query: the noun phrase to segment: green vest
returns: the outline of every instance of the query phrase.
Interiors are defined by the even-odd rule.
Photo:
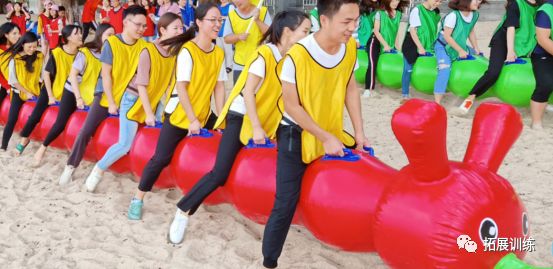
[[[546,2],[538,9],[538,11],[542,11],[546,13],[549,17],[551,22],[552,21],[553,23],[553,4]],[[552,39],[553,41],[553,28],[552,31],[550,33],[550,39]]]
[[[434,44],[437,39],[438,33],[438,25],[440,21],[440,16],[437,12],[433,10],[429,10],[420,3],[417,7],[419,12],[419,16],[421,21],[421,25],[417,29],[417,35],[422,45],[426,51],[430,52],[434,52]],[[408,32],[409,27],[408,25],[407,30]]]
[[[518,27],[515,32],[515,52],[517,57],[525,57],[529,55],[533,50],[537,44],[534,19],[537,11],[538,6],[533,6],[527,3],[526,0],[515,0],[518,6],[520,11],[520,22]],[[499,31],[503,26],[506,19],[506,13],[501,22],[495,32]]]
[[[373,26],[374,16],[375,12],[371,12],[369,13],[361,14],[360,19],[358,31],[358,38],[361,46],[365,46],[373,32]]]
[[[460,47],[464,50],[468,52],[467,40],[477,21],[479,17],[479,13],[473,10],[473,17],[470,23],[465,22],[460,11],[454,10],[456,17],[456,24],[454,29],[452,33],[452,37]],[[445,47],[447,53],[452,60],[456,60],[459,56],[458,52],[448,44]],[[442,31],[443,29],[443,19],[442,21]]]
[[[376,11],[380,14],[380,32],[382,36],[386,42],[391,48],[395,48],[395,42],[401,19],[402,14],[400,11],[396,11],[396,14],[394,18],[390,18],[387,11],[383,10]],[[385,48],[381,43],[381,49]]]
[[[319,9],[315,8],[310,11],[310,16],[314,17],[319,23],[320,25],[320,22],[318,10]]]

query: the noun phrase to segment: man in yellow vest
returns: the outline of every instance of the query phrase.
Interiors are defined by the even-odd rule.
[[[258,10],[251,0],[233,0],[235,8],[230,11],[223,30],[224,42],[228,44],[233,44],[235,49],[234,56],[234,71],[233,76],[234,82],[235,84],[247,61],[254,53],[263,35],[268,29],[272,22],[268,9],[264,5]],[[248,32],[248,27],[253,18],[253,22]]]
[[[357,67],[356,42],[352,37],[359,18],[358,0],[319,0],[317,6],[320,16],[321,30],[301,40],[289,50],[281,64],[280,78],[282,83],[282,94],[284,105],[284,116],[277,134],[278,148],[275,203],[264,232],[262,250],[264,258],[263,265],[268,268],[276,268],[300,195],[303,174],[308,164],[325,154],[339,156],[344,156],[344,145],[352,146],[356,144],[358,149],[370,146],[364,132],[359,92],[353,74]],[[343,131],[344,103],[347,109],[353,125],[355,142]]]
[[[138,97],[138,90],[135,82],[140,53],[145,48],[147,43],[142,38],[144,32],[147,26],[146,20],[147,12],[143,7],[136,5],[132,5],[123,11],[123,33],[109,37],[103,45],[100,60],[102,63],[102,68],[101,73],[104,92],[100,101],[100,106],[108,109],[108,112],[113,115],[118,113],[119,108],[123,95],[126,91]],[[94,167],[91,173],[86,180],[85,184],[89,192],[94,191],[107,167],[100,167],[97,163]],[[120,136],[126,137],[128,132],[133,131],[120,124]],[[94,121],[99,124],[100,121]]]

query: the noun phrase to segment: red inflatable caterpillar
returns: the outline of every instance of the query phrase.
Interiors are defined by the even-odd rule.
[[[524,258],[524,251],[484,251],[483,240],[498,238],[525,238],[529,236],[528,218],[523,205],[509,182],[496,173],[504,157],[522,131],[521,117],[511,106],[492,103],[481,104],[477,110],[465,159],[461,162],[449,161],[446,149],[446,111],[436,103],[419,100],[410,100],[395,112],[392,119],[392,127],[409,160],[409,164],[399,171],[364,153],[355,153],[361,156],[357,161],[331,160],[320,159],[311,164],[305,174],[295,223],[303,224],[321,241],[345,250],[367,252],[376,251],[391,268],[494,268],[520,268],[513,265],[523,263],[515,258]],[[239,154],[226,185],[215,192],[208,198],[207,203],[232,203],[243,215],[259,223],[265,223],[272,208],[275,192],[276,148],[244,148]],[[165,188],[178,186],[185,192],[212,167],[221,135],[214,131],[211,137],[189,137],[180,144],[170,166],[164,170],[156,186]],[[152,156],[160,129],[143,127],[139,131],[127,160],[117,168],[128,168],[138,178],[145,164]],[[65,136],[67,146],[73,141],[84,120],[83,112],[77,112],[69,122]],[[118,133],[117,121],[109,118],[98,130],[94,137],[115,137]],[[101,146],[93,144],[99,139],[93,139],[91,156]],[[459,244],[458,239],[467,241],[467,248]],[[5,103],[0,120],[4,118]]]

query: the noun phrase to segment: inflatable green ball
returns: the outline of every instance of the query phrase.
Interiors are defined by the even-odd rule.
[[[413,67],[411,78],[411,83],[414,88],[418,91],[423,93],[432,95],[434,90],[434,85],[437,78],[437,60],[435,56],[429,56],[419,56]]]
[[[357,52],[358,69],[354,72],[354,75],[357,82],[364,85],[365,81],[366,74],[369,64],[368,59],[368,55],[365,49],[358,49]]]
[[[376,75],[378,80],[383,86],[394,89],[398,89],[401,88],[402,76],[404,63],[402,54],[397,52],[391,52],[387,53],[385,52],[380,55],[377,66]]]
[[[497,97],[506,103],[520,107],[525,107],[529,105],[531,97],[535,88],[535,80],[530,59],[525,59],[517,59],[517,62],[511,64],[507,64],[503,66],[501,73],[497,81],[493,87]]]
[[[456,95],[463,98],[466,98],[476,83],[482,76],[488,68],[488,61],[485,57],[471,55],[473,56],[468,59],[456,60],[453,62],[449,79],[448,85],[448,89]],[[487,94],[488,95],[493,94],[490,89]]]

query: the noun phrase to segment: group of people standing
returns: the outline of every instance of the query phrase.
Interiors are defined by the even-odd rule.
[[[369,52],[371,66],[376,66],[380,52],[399,48],[399,20],[404,3],[397,0],[366,1],[350,0],[319,0],[317,6],[317,31],[311,34],[312,22],[308,14],[293,10],[279,12],[272,19],[265,7],[258,8],[249,0],[234,0],[226,21],[217,4],[207,1],[198,5],[194,10],[195,16],[187,28],[182,15],[171,11],[168,5],[166,13],[153,15],[141,4],[120,5],[119,0],[113,0],[110,12],[122,12],[97,25],[93,40],[83,44],[85,29],[69,23],[60,29],[60,43],[46,54],[37,50],[38,38],[34,33],[21,31],[14,22],[0,26],[0,70],[2,74],[0,96],[3,100],[9,91],[11,106],[0,149],[6,151],[23,103],[37,96],[35,108],[20,134],[15,153],[22,154],[29,143],[29,136],[48,106],[59,102],[59,112],[55,123],[45,140],[35,154],[35,165],[40,165],[48,147],[63,131],[71,115],[78,109],[89,107],[88,115],[74,145],[59,181],[60,185],[69,184],[84,155],[87,145],[102,121],[111,114],[119,117],[118,142],[110,147],[85,180],[86,190],[94,192],[106,170],[129,151],[140,125],[154,126],[158,122],[163,122],[154,155],[145,167],[134,197],[130,201],[127,215],[130,220],[141,220],[146,192],[150,191],[161,172],[170,162],[178,144],[190,134],[199,134],[202,129],[224,129],[214,166],[179,202],[168,232],[170,242],[177,244],[182,242],[190,219],[207,196],[225,183],[239,150],[250,141],[259,145],[276,138],[278,148],[275,203],[264,232],[262,251],[266,268],[276,268],[298,202],[303,174],[309,164],[325,154],[343,156],[345,147],[365,150],[370,144],[364,132],[359,92],[353,75],[357,67],[357,49],[361,39]],[[476,53],[480,53],[473,33],[481,0],[452,0],[449,5],[454,10],[444,18],[439,29],[438,0],[428,0],[411,11],[408,35],[401,48],[405,56],[406,80],[417,56],[433,51],[438,57],[439,74],[435,92],[437,103],[445,91],[451,62],[471,53],[466,41],[470,40]],[[539,88],[536,98],[548,97],[553,88],[552,77],[539,74],[553,69],[553,43],[550,23],[553,18],[552,0],[539,7],[530,0],[509,0],[506,18],[495,33],[492,45],[493,61],[506,60],[531,52]],[[233,67],[228,66],[225,50],[214,44],[222,31],[223,42],[234,46]],[[232,69],[235,82],[229,97],[225,97],[224,83]],[[343,131],[344,107],[354,128],[353,136]],[[151,41],[143,39],[153,22],[156,26],[158,39]],[[374,90],[374,69],[367,73],[367,90]],[[532,36],[532,29],[536,29],[538,45],[531,46],[523,36]],[[496,69],[491,65],[482,81],[491,81]],[[529,14],[529,8],[536,11],[536,28]],[[353,39],[360,21],[358,40]],[[121,16],[121,25],[117,25],[116,16]]]
[[[453,62],[474,55],[482,54],[476,38],[475,26],[479,18],[479,9],[482,4],[486,4],[486,0],[452,0],[447,3],[451,11],[442,18],[438,7],[442,4],[442,0],[427,0],[413,7],[409,15],[407,30],[402,40],[403,32],[399,31],[401,16],[410,2],[402,0],[361,0],[361,14],[357,37],[359,45],[365,48],[369,57],[369,66],[366,75],[364,96],[370,96],[376,85],[375,81],[376,67],[381,54],[401,50],[404,57],[404,69],[402,79],[402,102],[409,98],[409,89],[413,67],[419,56],[435,55],[437,59],[438,75],[434,87],[434,100],[440,104],[446,90]],[[489,68],[474,86],[460,107],[460,112],[467,113],[473,105],[476,98],[482,95],[493,86],[498,79],[505,62],[514,62],[517,58],[531,57],[536,83],[536,88],[531,98],[532,128],[542,129],[542,118],[553,89],[553,77],[548,75],[553,71],[553,43],[551,39],[551,22],[550,15],[552,0],[507,0],[505,15],[491,38],[490,47]],[[312,21],[316,24],[317,11],[312,13]]]

